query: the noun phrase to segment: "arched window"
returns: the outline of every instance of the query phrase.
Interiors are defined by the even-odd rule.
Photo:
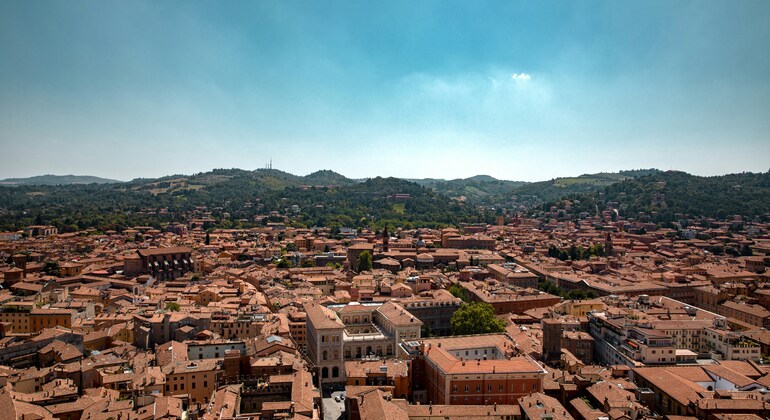
[[[339,368],[336,366],[332,368],[332,377],[335,378],[339,377]]]
[[[322,353],[322,360],[327,360],[328,356],[328,354],[326,350],[325,349]]]
[[[328,369],[327,367],[323,367],[322,370],[322,378],[328,378],[329,374]]]

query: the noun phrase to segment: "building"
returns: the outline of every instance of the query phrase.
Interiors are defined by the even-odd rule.
[[[288,319],[290,334],[292,338],[300,349],[305,350],[307,345],[307,336],[306,332],[307,328],[307,318],[305,313],[300,311],[293,311],[288,313],[287,317]]]
[[[432,297],[416,296],[408,299],[404,299],[399,302],[403,307],[423,323],[423,330],[432,336],[444,336],[451,335],[451,319],[455,312],[459,309],[462,304],[462,300],[453,296],[445,290],[437,290],[430,293]]]
[[[344,382],[344,361],[370,358],[393,357],[397,355],[398,344],[403,340],[415,340],[420,338],[422,322],[396,302],[389,301],[385,303],[364,303],[354,302],[344,305],[332,305],[327,308],[317,304],[306,305],[308,354],[313,362],[319,367],[322,382]]]
[[[473,281],[458,283],[469,292],[470,299],[475,302],[484,302],[490,304],[494,309],[496,315],[500,315],[512,313],[517,314],[522,314],[526,311],[532,309],[551,307],[561,302],[561,297],[549,294],[535,289],[527,288],[520,288],[503,284],[493,280],[489,282]]]
[[[374,244],[368,243],[359,243],[350,246],[347,251],[347,260],[349,268],[354,271],[358,271],[358,259],[361,254],[366,251],[373,255],[374,249]]]
[[[523,288],[535,288],[538,284],[538,277],[525,268],[514,263],[505,263],[503,264],[490,264],[486,266],[487,271],[492,275],[494,279],[500,282]]]
[[[344,362],[342,358],[343,344],[343,334],[345,326],[334,311],[318,304],[313,303],[305,305],[304,309],[307,317],[307,353],[309,358],[317,368],[321,383],[338,382],[344,381]]]
[[[222,367],[222,360],[218,359],[204,359],[202,360],[173,362],[163,366],[162,371],[166,377],[165,390],[164,395],[169,396],[184,395],[188,395],[192,404],[208,404],[209,399],[219,384],[223,372]]]
[[[188,247],[180,247],[154,248],[136,250],[136,254],[124,258],[124,274],[128,277],[134,277],[145,274],[149,274],[158,279],[164,280],[176,278],[192,270],[194,262],[191,256],[192,250]]]
[[[484,335],[434,338],[422,340],[419,345],[419,354],[415,363],[422,363],[424,372],[420,377],[414,376],[415,385],[419,383],[427,389],[426,402],[437,404],[460,405],[502,404],[515,405],[521,397],[543,390],[543,381],[546,371],[534,360],[525,356],[513,356],[515,343],[507,334],[490,334]]]
[[[225,352],[233,350],[237,350],[242,354],[246,354],[246,345],[244,341],[240,340],[208,340],[204,341],[192,340],[184,341],[187,347],[187,356],[188,360],[217,359],[225,357]]]
[[[347,381],[346,385],[359,386],[367,385],[370,386],[389,386],[393,387],[393,395],[402,398],[406,398],[411,392],[411,379],[409,366],[409,362],[405,360],[389,359],[391,360],[373,361],[366,361],[362,360],[345,362],[345,368]]]
[[[77,316],[77,312],[72,309],[32,309],[29,314],[29,318],[30,332],[34,333],[46,328],[49,328],[59,326],[67,328],[71,328],[74,320]]]

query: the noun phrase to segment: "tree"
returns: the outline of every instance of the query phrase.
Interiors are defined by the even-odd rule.
[[[359,256],[357,262],[358,272],[360,273],[364,271],[372,271],[372,254],[368,250],[362,252]]]
[[[467,290],[465,289],[461,286],[457,284],[454,284],[450,286],[448,290],[454,297],[459,298],[464,301],[470,303],[470,301]]]
[[[478,303],[467,304],[458,309],[453,315],[450,321],[453,335],[463,335],[476,334],[497,333],[502,332],[506,329],[504,323],[495,317],[493,306],[479,301]]]
[[[179,304],[175,302],[168,302],[165,307],[165,309],[171,311],[176,312],[180,311],[181,308]]]
[[[56,276],[56,277],[60,276],[60,270],[59,265],[57,262],[53,261],[47,261],[44,266],[42,270],[46,275],[52,276]]]
[[[276,265],[277,268],[284,268],[289,269],[287,268],[292,268],[292,264],[291,261],[285,258],[282,258]]]

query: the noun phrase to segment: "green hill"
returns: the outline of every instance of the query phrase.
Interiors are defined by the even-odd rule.
[[[408,180],[423,186],[427,187],[440,194],[453,198],[466,201],[472,204],[486,204],[492,201],[496,197],[507,193],[514,188],[527,184],[525,182],[517,181],[499,180],[493,177],[486,175],[478,175],[469,178],[448,180],[428,178],[424,179],[414,179]]]
[[[642,212],[653,215],[657,221],[671,221],[677,213],[696,217],[710,217],[721,219],[734,215],[741,215],[747,217],[763,216],[770,213],[770,172],[762,173],[742,173],[708,177],[702,177],[676,171],[666,171],[635,179],[631,179],[608,186],[603,191],[604,201],[617,203],[623,214],[632,216]]]
[[[329,186],[332,185],[337,186],[354,184],[358,182],[333,171],[329,170],[319,170],[303,177],[306,183],[310,185],[325,185]]]
[[[271,221],[283,221],[300,226],[329,226],[334,225],[355,227],[440,226],[467,221],[480,221],[480,216],[460,204],[417,184],[393,178],[374,178],[363,182],[347,181],[340,175],[327,171],[303,177],[272,169],[249,171],[237,169],[217,169],[210,172],[188,175],[174,175],[156,179],[137,179],[121,184],[53,185],[22,185],[15,187],[0,187],[0,230],[14,230],[33,224],[43,223],[56,225],[63,232],[93,227],[104,230],[143,225],[161,226],[173,222],[184,222],[193,217],[213,216],[222,227],[242,226],[248,227]],[[332,188],[314,186],[331,180],[348,183]]]
[[[615,173],[606,173],[586,174],[575,177],[556,178],[551,180],[525,184],[506,191],[509,196],[515,196],[518,203],[525,203],[529,206],[536,206],[540,204],[554,201],[568,195],[583,193],[592,193],[601,190],[606,187],[622,181],[648,175],[654,173],[658,173],[658,169],[643,169],[639,170],[621,171]]]

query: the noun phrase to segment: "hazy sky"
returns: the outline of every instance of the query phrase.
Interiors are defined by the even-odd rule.
[[[18,1],[0,0],[0,178],[44,174],[86,174],[122,179],[200,172],[223,167],[260,168],[272,157],[274,168],[302,175],[320,169],[331,169],[350,177],[388,176],[453,178],[484,174],[506,179],[532,181],[599,171],[654,167],[708,175],[747,171],[767,171],[770,167],[770,1],[508,1],[354,1]]]

